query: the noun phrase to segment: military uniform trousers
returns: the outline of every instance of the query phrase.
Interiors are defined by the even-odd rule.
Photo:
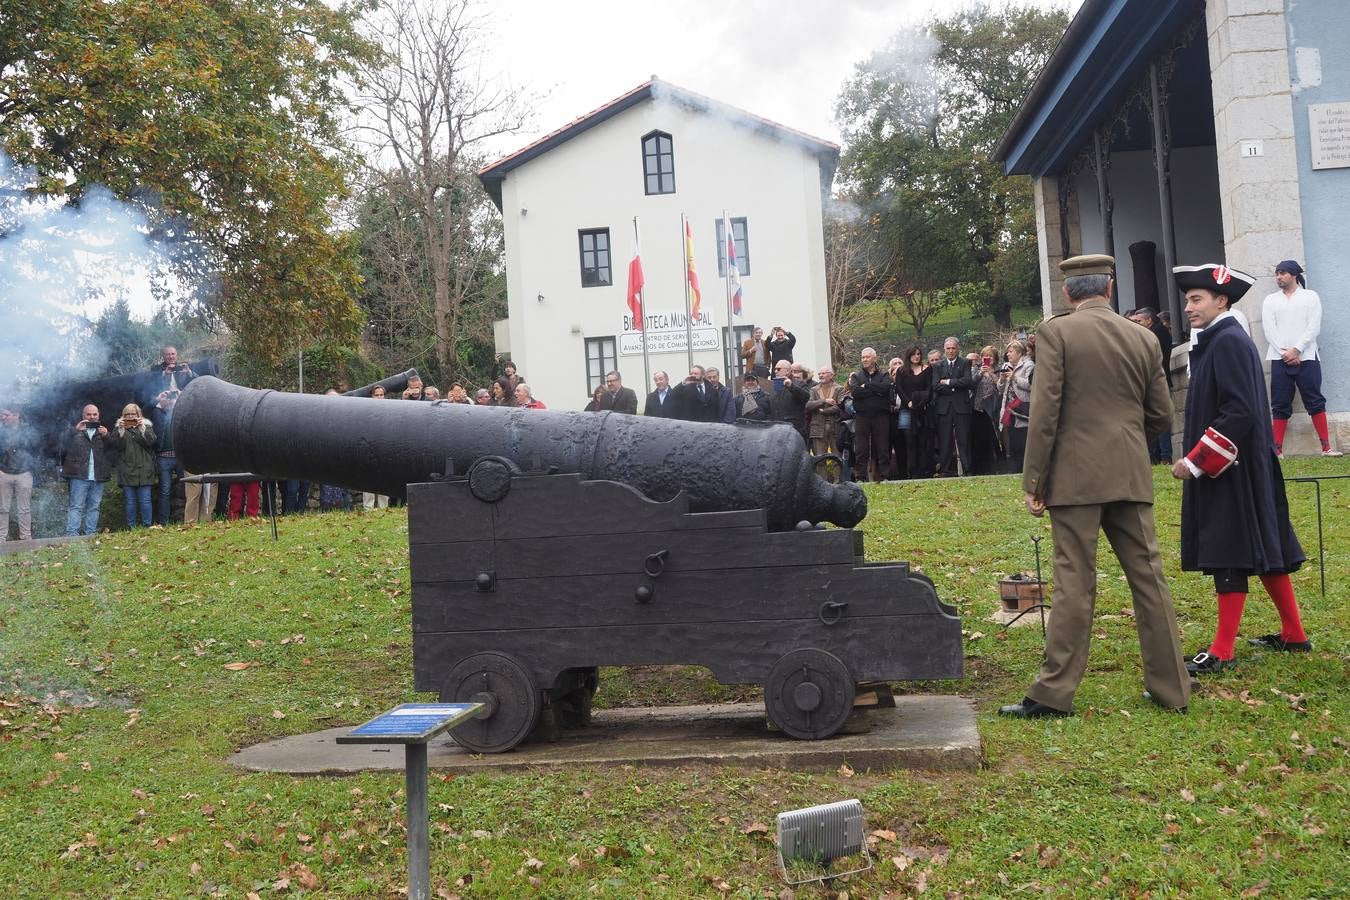
[[[1087,666],[1096,593],[1096,559],[1099,532],[1104,531],[1125,573],[1132,596],[1134,616],[1140,642],[1145,688],[1165,707],[1180,707],[1189,704],[1190,682],[1183,659],[1172,600],[1163,575],[1154,524],[1153,507],[1148,503],[1122,501],[1096,505],[1060,506],[1049,508],[1054,544],[1054,606],[1047,633],[1045,661],[1036,680],[1027,692],[1029,698],[1063,711],[1073,710],[1073,698]]]

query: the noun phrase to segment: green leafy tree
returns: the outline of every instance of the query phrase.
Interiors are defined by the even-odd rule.
[[[488,139],[520,129],[529,106],[518,93],[489,78],[484,68],[491,42],[483,5],[476,0],[446,0],[432,5],[414,0],[379,0],[369,20],[371,39],[386,50],[383,60],[365,70],[363,97],[367,113],[362,133],[372,149],[368,157],[391,162],[370,172],[375,189],[381,196],[366,210],[382,220],[381,229],[362,228],[362,246],[377,252],[362,253],[367,275],[381,280],[365,297],[367,303],[407,309],[410,326],[415,317],[432,340],[440,379],[462,378],[491,341],[491,317],[506,314],[500,275],[502,248],[500,220],[475,175],[481,147]]]
[[[496,373],[493,321],[507,316],[501,221],[475,178],[473,164],[460,165],[442,205],[426,208],[397,172],[380,173],[362,194],[355,235],[363,280],[360,302],[367,318],[366,343],[370,356],[389,372],[416,366],[430,382],[446,386],[452,380],[481,386]],[[440,270],[437,256],[427,251],[428,215],[435,232],[444,237],[451,231],[438,225],[446,215],[456,222],[454,248]],[[454,299],[452,316],[438,313],[438,297]]]
[[[876,240],[891,247],[897,293],[934,291],[964,282],[983,283],[985,290],[975,312],[992,315],[1001,326],[1011,325],[1013,305],[1036,302],[1036,283],[1025,276],[1035,270],[1034,216],[1030,182],[1024,177],[1006,177],[991,155],[999,139],[1068,24],[1066,11],[981,5],[896,35],[888,49],[859,65],[841,96],[838,118],[846,136],[841,170],[848,199],[876,212]]]
[[[253,354],[275,360],[302,340],[323,337],[354,345],[362,320],[354,299],[360,283],[351,239],[334,232],[329,208],[344,194],[346,174],[340,137],[345,83],[379,51],[355,32],[356,5],[307,0],[57,0],[7,4],[0,20],[0,148],[37,174],[29,192],[75,205],[100,183],[144,212],[152,240],[161,253],[155,286],[164,295],[187,296],[189,305],[221,316]]]

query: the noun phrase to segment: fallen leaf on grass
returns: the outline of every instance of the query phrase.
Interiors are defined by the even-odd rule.
[[[877,839],[889,842],[895,842],[897,838],[895,832],[889,830],[879,829],[871,832],[871,835],[877,838]]]
[[[845,763],[839,766],[838,770],[838,774],[846,778],[850,778],[854,776],[855,772],[853,768]]]
[[[1189,803],[1193,803],[1196,802],[1196,796],[1193,791],[1187,788],[1182,788],[1179,793],[1182,799]]]
[[[1269,884],[1269,879],[1263,879],[1263,880],[1242,891],[1240,896],[1244,898],[1251,898],[1260,896]]]
[[[230,671],[241,671],[247,669],[256,664],[254,661],[235,661],[223,665],[223,668]]]
[[[906,856],[901,855],[892,857],[891,860],[892,864],[900,871],[904,871],[910,866],[910,859]]]
[[[756,834],[767,834],[769,830],[767,824],[760,822],[753,822],[742,829],[742,833],[747,835]]]
[[[282,719],[286,718],[286,714],[282,711],[278,710],[273,710],[271,715],[275,719]]]

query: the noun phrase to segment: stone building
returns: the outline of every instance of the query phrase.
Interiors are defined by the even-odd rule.
[[[1173,370],[1184,370],[1187,323],[1167,274],[1173,264],[1224,263],[1259,277],[1256,285],[1238,307],[1253,324],[1253,337],[1264,353],[1260,302],[1275,289],[1274,264],[1283,259],[1299,259],[1325,307],[1319,346],[1334,444],[1350,445],[1350,257],[1343,219],[1350,206],[1350,36],[1350,4],[1339,0],[1086,0],[996,149],[1009,174],[1029,174],[1034,182],[1044,309],[1047,315],[1062,308],[1058,261],[1077,253],[1104,252],[1117,256],[1119,307],[1157,304],[1170,312],[1175,339],[1183,344],[1173,352]],[[1298,404],[1285,452],[1314,452],[1318,444]]]

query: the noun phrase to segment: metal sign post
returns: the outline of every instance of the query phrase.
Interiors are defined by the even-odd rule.
[[[427,742],[435,736],[477,715],[486,706],[481,703],[429,703],[425,704],[403,704],[372,719],[336,739],[337,744],[405,744],[405,758],[408,884],[408,900],[430,900]]]

